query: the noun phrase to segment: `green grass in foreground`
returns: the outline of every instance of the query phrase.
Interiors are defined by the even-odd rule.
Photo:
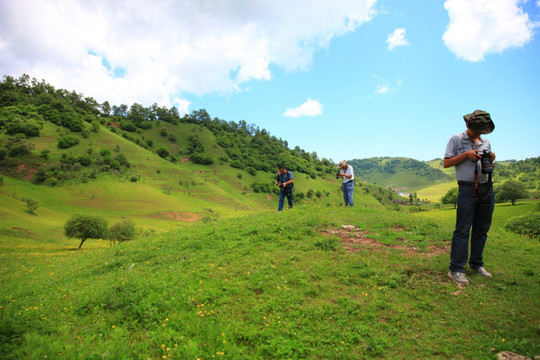
[[[190,226],[179,230],[109,248],[103,242],[91,241],[83,251],[74,251],[59,244],[49,244],[46,249],[21,238],[23,246],[3,247],[0,256],[1,295],[0,300],[0,358],[5,359],[220,359],[372,359],[494,359],[499,351],[509,350],[530,357],[540,354],[540,271],[538,264],[540,249],[538,241],[508,234],[498,225],[492,229],[485,253],[486,267],[495,274],[492,280],[470,275],[471,286],[457,288],[446,276],[453,222],[421,216],[368,208],[298,207],[289,211],[259,213],[255,215]]]

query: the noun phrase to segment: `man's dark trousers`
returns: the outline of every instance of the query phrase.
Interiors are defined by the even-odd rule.
[[[469,261],[469,269],[475,269],[483,266],[483,251],[487,238],[487,234],[491,225],[494,206],[494,195],[491,186],[481,186],[479,189],[480,197],[485,197],[489,191],[490,195],[486,200],[480,199],[476,193],[474,185],[459,185],[458,201],[457,208],[456,225],[452,240],[451,254],[450,271],[455,272],[465,272],[464,266],[467,264],[469,235],[470,234],[471,251]]]

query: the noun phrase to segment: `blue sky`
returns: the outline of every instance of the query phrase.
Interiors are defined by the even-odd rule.
[[[325,1],[301,0],[109,1],[105,0],[79,1],[0,0],[0,73],[15,76],[25,73],[58,87],[73,90],[102,102],[131,104],[176,106],[183,112],[205,108],[211,116],[230,121],[253,123],[295,146],[333,160],[388,156],[402,156],[422,160],[441,158],[450,135],[464,131],[463,115],[479,108],[490,112],[497,128],[488,137],[499,160],[520,159],[540,156],[540,83],[539,0],[359,0]]]

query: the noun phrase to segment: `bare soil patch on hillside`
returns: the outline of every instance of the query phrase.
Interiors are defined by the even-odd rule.
[[[362,250],[379,251],[384,251],[388,249],[395,249],[402,250],[404,254],[408,256],[417,255],[421,255],[433,257],[449,251],[450,246],[446,246],[442,247],[431,245],[424,249],[422,249],[407,243],[408,241],[404,235],[404,239],[399,239],[400,243],[388,244],[384,244],[370,237],[369,234],[379,235],[377,233],[365,230],[361,230],[359,227],[352,225],[342,225],[341,228],[335,229],[327,229],[321,233],[328,236],[338,236],[341,240],[344,249],[351,252],[358,252]],[[405,230],[397,226],[393,226],[392,231],[401,232]]]
[[[154,218],[171,220],[191,222],[195,222],[201,220],[201,215],[197,213],[192,212],[170,211],[161,211],[161,212],[149,215],[149,217]]]
[[[32,234],[32,232],[30,230],[22,228],[16,227],[12,227],[13,230],[18,230],[26,232],[28,234]]]
[[[27,180],[32,180],[37,170],[36,168],[30,168],[25,164],[21,164],[17,166],[16,171],[17,176],[21,176],[25,178]]]

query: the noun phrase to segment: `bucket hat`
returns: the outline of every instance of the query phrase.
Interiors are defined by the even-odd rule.
[[[480,134],[489,134],[494,130],[495,126],[488,112],[481,110],[475,110],[474,112],[463,116],[464,119],[468,127],[472,130]]]

